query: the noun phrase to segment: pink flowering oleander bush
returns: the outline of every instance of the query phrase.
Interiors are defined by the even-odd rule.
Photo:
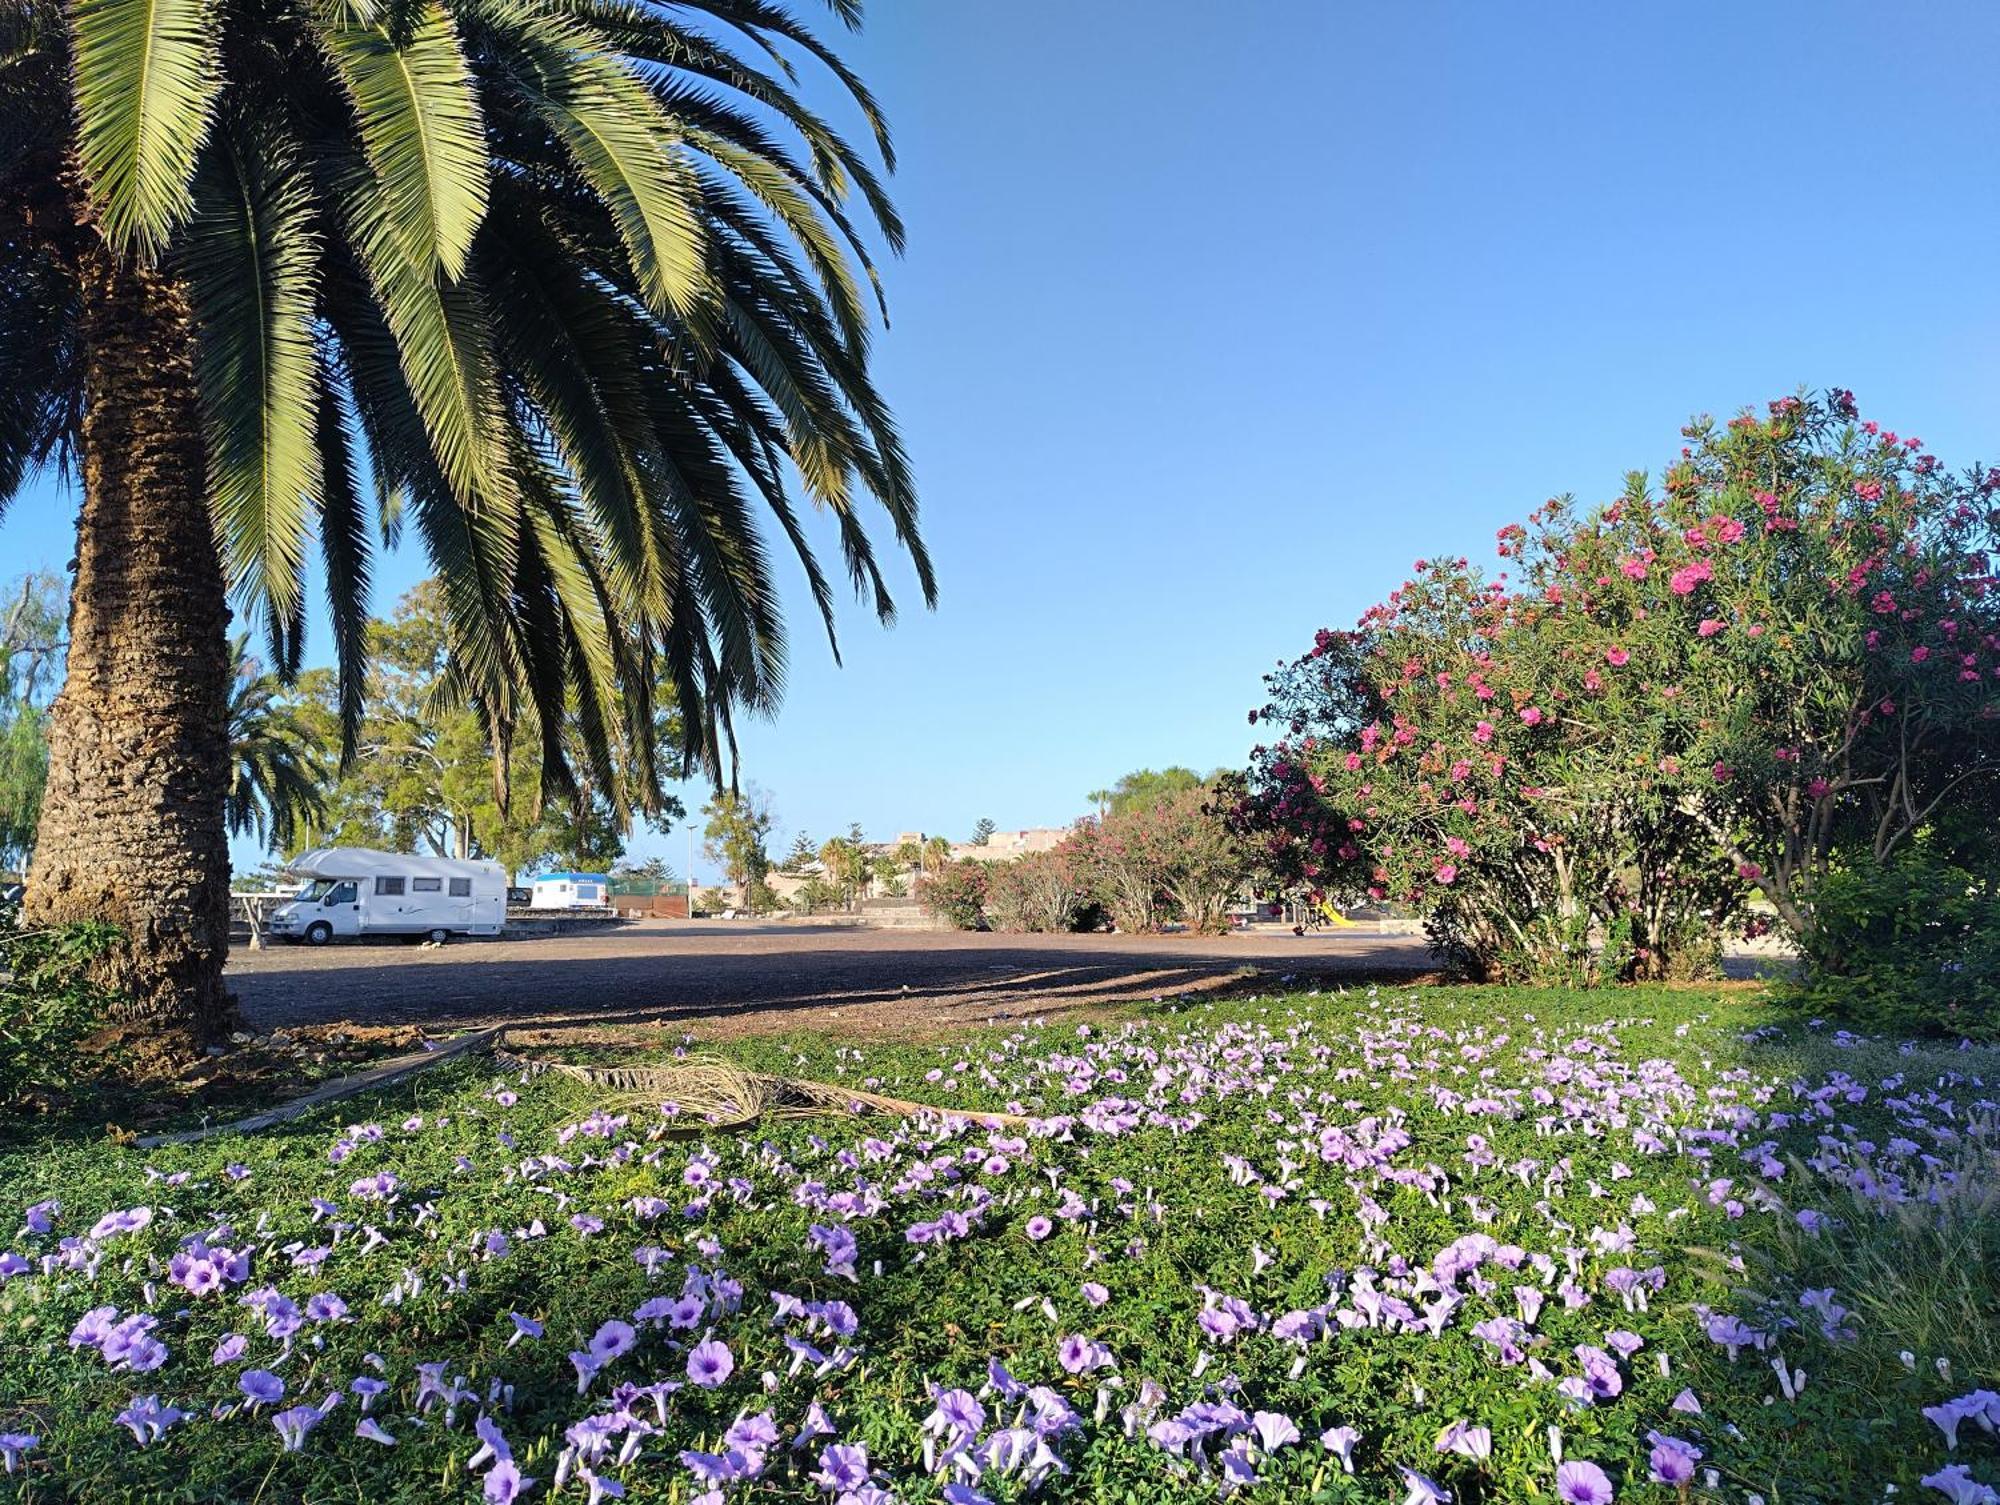
[[[1229,818],[1239,795],[1228,785],[1202,785],[1168,792],[1133,807],[1082,820],[1060,849],[1081,874],[1098,903],[1120,931],[1146,934],[1174,921],[1200,933],[1217,933],[1227,929],[1227,909],[1251,869],[1252,854]]]
[[[1074,931],[1086,914],[1094,909],[1089,872],[1069,844],[1043,852],[1026,853],[1013,860],[987,863],[985,911],[995,929],[1014,932],[1057,933]]]
[[[2000,606],[1992,590],[2000,469],[1950,473],[1914,441],[1862,420],[1844,391],[1809,400],[1790,397],[1721,425],[1702,419],[1656,484],[1636,474],[1618,499],[1588,513],[1561,499],[1501,533],[1499,551],[1514,575],[1491,579],[1464,560],[1430,560],[1350,633],[1321,632],[1311,653],[1268,678],[1269,700],[1251,719],[1270,728],[1238,818],[1284,877],[1343,896],[1401,901],[1424,913],[1441,950],[1476,975],[1568,981],[1689,976],[1711,966],[1731,929],[1779,926],[1820,974],[1844,976],[1850,954],[1818,924],[1817,894],[1833,873],[1892,867],[1927,833],[1950,827],[1991,868],[2000,765]]]
[[[814,1502],[1587,1501],[1982,1500],[2000,1477],[2000,1054],[1891,1044],[1771,1022],[1760,1000],[1654,988],[1616,995],[1467,987],[1160,1004],[1145,1017],[990,1031],[929,1045],[790,1038],[739,1045],[742,1061],[908,1097],[1025,1114],[1028,1126],[836,1116],[724,1132],[669,1104],[457,1064],[263,1133],[160,1148],[64,1139],[0,1153],[0,1462],[10,1499],[83,1500]]]
[[[921,907],[934,918],[954,929],[977,930],[985,927],[989,864],[968,860],[948,863],[938,871],[922,875],[915,885],[915,895]]]

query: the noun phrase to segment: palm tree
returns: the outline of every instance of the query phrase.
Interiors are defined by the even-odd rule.
[[[208,1035],[224,1026],[229,601],[261,624],[279,674],[299,667],[312,544],[324,560],[348,760],[361,711],[370,555],[413,527],[444,590],[454,702],[477,709],[495,746],[537,737],[546,793],[572,787],[566,743],[580,741],[600,789],[628,771],[646,808],[662,776],[649,749],[655,685],[671,687],[684,715],[681,768],[719,766],[739,710],[768,711],[782,690],[786,643],[760,507],[797,555],[831,642],[834,595],[794,506],[801,492],[833,516],[847,575],[885,621],[895,609],[859,508],[880,502],[930,604],[936,593],[902,445],[868,371],[873,267],[854,209],[896,250],[903,232],[872,165],[796,92],[793,58],[823,63],[865,119],[885,167],[894,159],[876,101],[828,46],[775,0],[0,0],[0,502],[44,460],[72,461],[82,484],[67,682],[53,709],[50,777],[26,909],[35,920],[112,919],[129,939],[101,979],[128,995],[127,1016]],[[859,0],[827,0],[841,21],[858,25]]]
[[[240,633],[230,641],[231,692],[228,709],[231,775],[225,806],[225,821],[230,835],[254,834],[264,848],[290,847],[301,826],[309,828],[323,820],[327,809],[322,792],[329,779],[318,740],[282,700],[283,682],[248,656],[248,635]]]

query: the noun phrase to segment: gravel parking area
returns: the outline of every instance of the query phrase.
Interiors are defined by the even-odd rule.
[[[844,926],[713,921],[641,921],[604,934],[512,941],[459,941],[435,949],[394,942],[236,951],[227,975],[252,1030],[316,1024],[463,1026],[502,1023],[549,1040],[612,1039],[622,1033],[667,1026],[707,1038],[828,1026],[859,1034],[929,1033],[1014,1017],[1049,1017],[1092,1005],[1242,986],[1252,974],[1303,981],[1411,977],[1432,968],[1421,938],[1366,929],[1298,937],[1282,931],[1217,937],[1088,935],[1035,936],[862,929]]]

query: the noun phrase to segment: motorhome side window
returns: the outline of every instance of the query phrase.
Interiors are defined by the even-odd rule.
[[[451,878],[449,882],[449,896],[456,898],[471,898],[472,890],[471,880],[466,878]]]
[[[417,877],[411,880],[411,890],[415,893],[435,893],[441,891],[442,884],[440,879],[433,877]]]
[[[405,879],[399,876],[395,877],[377,876],[374,881],[374,893],[378,896],[402,896],[405,891]]]

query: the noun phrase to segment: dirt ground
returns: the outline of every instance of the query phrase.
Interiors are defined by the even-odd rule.
[[[1361,929],[1296,937],[1284,931],[1219,937],[1084,935],[1036,936],[858,929],[831,925],[659,920],[635,922],[608,934],[511,941],[461,941],[430,949],[403,942],[235,951],[227,975],[252,1031],[324,1024],[458,1026],[508,1024],[530,1041],[597,1041],[669,1026],[707,1039],[827,1026],[859,1034],[928,1034],[1016,1017],[1054,1017],[1083,1007],[1244,986],[1249,983],[1415,977],[1432,966],[1420,938]]]

